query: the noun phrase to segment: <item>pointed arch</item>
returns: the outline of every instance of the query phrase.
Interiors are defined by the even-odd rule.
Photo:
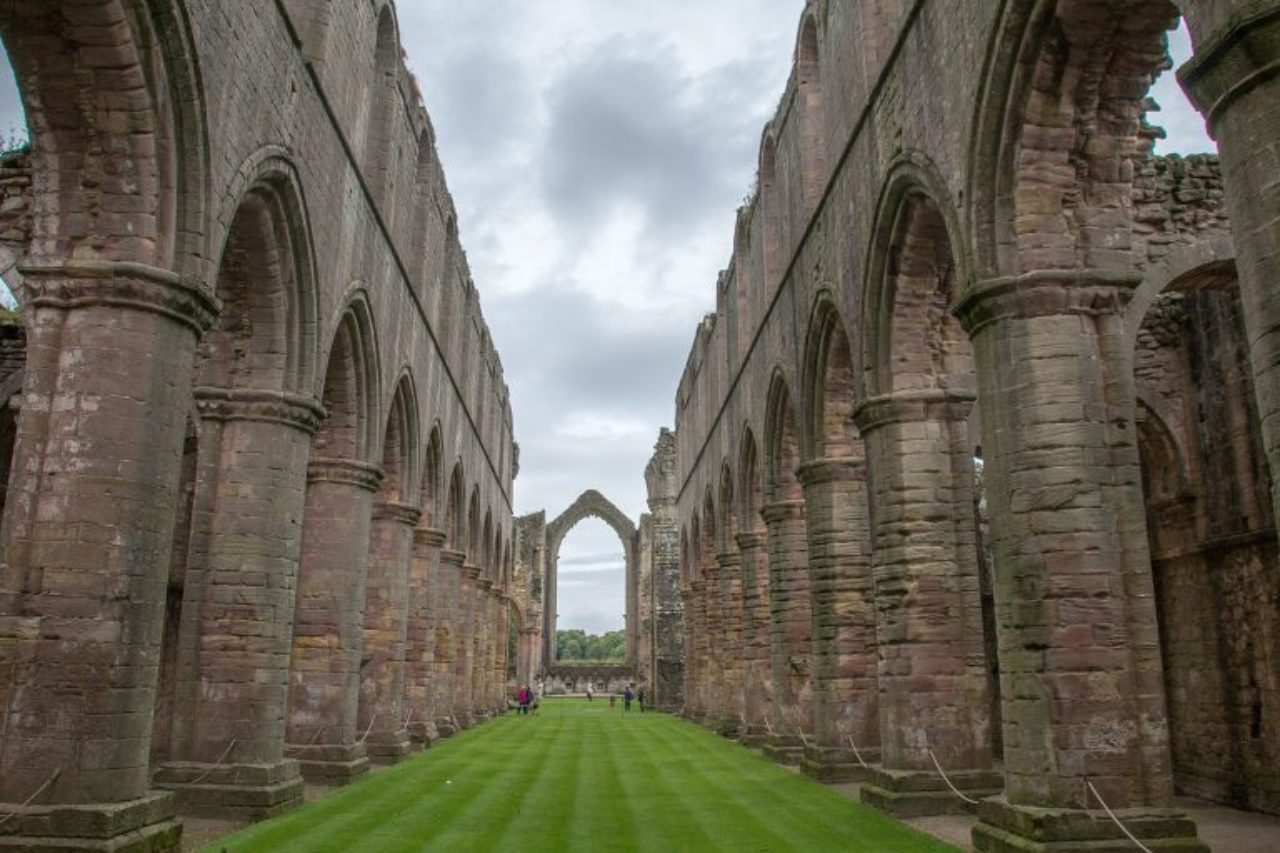
[[[406,367],[397,383],[385,423],[381,448],[382,467],[384,476],[380,490],[381,498],[404,504],[414,504],[420,497],[420,489],[414,488],[421,480],[419,455],[421,442],[418,415],[419,408],[415,384],[411,373]]]
[[[371,461],[375,449],[379,446],[377,402],[381,397],[381,382],[378,364],[378,350],[368,298],[362,287],[354,286],[332,339],[321,399],[326,412],[325,421],[313,440],[313,456]]]
[[[738,505],[735,499],[735,478],[728,461],[722,463],[719,490],[719,501],[720,519],[718,525],[720,536],[719,548],[720,552],[728,552],[737,548],[735,539],[739,531]]]
[[[863,310],[863,384],[867,398],[898,392],[932,391],[970,396],[976,393],[974,356],[970,340],[952,311],[969,268],[964,253],[956,251],[954,210],[933,167],[919,156],[898,161],[885,184],[878,207],[867,271]]]
[[[1130,270],[1131,205],[1134,160],[1149,156],[1152,142],[1143,132],[1147,93],[1167,60],[1167,33],[1177,22],[1179,9],[1169,0],[1100,4],[1079,0],[1003,2],[984,69],[969,158],[968,217],[977,273],[983,280],[1049,270]],[[1075,163],[1075,168],[1044,170],[1037,163]]]
[[[466,546],[464,550],[467,555],[467,563],[473,565],[482,565],[484,546],[481,536],[480,499],[479,485],[473,485],[468,506],[466,537]]]
[[[797,474],[801,461],[801,456],[792,397],[787,381],[780,370],[775,372],[768,396],[765,439],[766,445],[766,500],[771,503],[785,501],[803,501],[803,491]]]
[[[761,532],[763,528],[762,510],[764,501],[758,448],[753,430],[748,426],[744,429],[739,458],[739,472],[741,483],[738,491],[740,507],[739,518],[744,532]]]
[[[387,3],[381,6],[377,19],[373,74],[369,87],[369,114],[364,153],[365,173],[376,203],[385,205],[389,188],[396,107],[399,100],[399,76],[401,65],[401,54],[399,30],[393,4]]]
[[[449,483],[445,513],[445,531],[447,538],[447,547],[453,551],[465,552],[465,478],[461,461],[457,461],[453,469]]]
[[[444,472],[443,457],[443,442],[440,425],[438,421],[432,427],[424,454],[419,504],[422,511],[422,524],[429,528],[436,527],[442,524],[442,496],[445,488],[442,480]]]
[[[73,3],[68,0],[16,0],[0,8],[0,33],[13,67],[30,129],[36,215],[28,257],[34,266],[58,266],[73,256],[136,263],[203,279],[207,272],[208,159],[202,82],[185,10],[174,0],[148,2],[143,13],[127,0],[101,0]]]
[[[279,391],[313,396],[317,379],[317,285],[307,209],[293,165],[278,149],[267,148],[255,153],[242,166],[230,192],[225,221],[229,222],[217,257],[215,291],[222,307],[213,327],[200,342],[196,359],[196,386],[239,391]]]
[[[857,402],[857,385],[846,327],[830,291],[825,289],[818,294],[808,327],[804,366],[805,372],[804,387],[807,406],[804,436],[810,459],[860,459],[864,456],[860,437],[853,423],[853,415]]]
[[[817,19],[810,9],[802,18],[795,53],[795,63],[800,139],[802,195],[806,212],[816,208],[825,190],[827,178],[827,166],[820,42],[820,35]]]
[[[772,122],[763,131],[760,149],[759,176],[759,201],[762,220],[761,226],[762,240],[762,265],[764,280],[764,302],[767,304],[774,290],[779,284],[786,265],[783,255],[782,222],[782,201],[778,184],[777,153],[777,142]]]

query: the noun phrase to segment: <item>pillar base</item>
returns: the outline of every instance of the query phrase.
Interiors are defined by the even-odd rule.
[[[707,727],[719,735],[729,739],[736,740],[742,725],[740,717],[725,714],[713,717],[709,717],[706,723]]]
[[[350,783],[368,771],[370,762],[365,745],[361,743],[337,745],[286,745],[286,755],[298,761],[304,780],[309,783],[331,786],[342,786]]]
[[[860,802],[900,818],[908,818],[947,814],[971,814],[977,809],[953,793],[942,778],[935,771],[887,770],[882,767],[874,767],[870,778],[860,789]],[[948,777],[957,789],[972,799],[978,800],[998,794],[1003,790],[1003,779],[1001,773],[991,770],[959,771],[948,771]]]
[[[163,791],[152,791],[138,799],[121,803],[76,805],[35,805],[20,807],[16,804],[0,804],[0,814],[13,816],[0,825],[0,850],[37,851],[60,853],[67,851],[110,851],[114,853],[166,853],[180,850],[182,826],[175,818],[174,795]]]
[[[765,757],[781,765],[794,767],[800,765],[805,745],[799,736],[772,733],[767,735],[762,749]]]
[[[806,775],[818,781],[828,784],[860,782],[869,782],[873,777],[872,768],[863,766],[852,750],[814,745],[805,747],[800,764],[801,771]],[[879,750],[866,750],[862,756],[864,761],[869,760],[875,762],[879,760]]]
[[[762,749],[769,733],[762,723],[746,723],[740,727],[738,734],[738,740],[742,745],[752,749]]]
[[[468,711],[461,711],[454,714],[455,731],[460,732],[469,729],[475,724],[474,715]]]
[[[217,765],[189,762],[173,762],[163,765],[154,775],[154,784],[159,788],[172,792],[178,812],[186,816],[254,822],[280,814],[303,804],[303,780],[298,763],[288,758],[274,764],[235,764]]]
[[[423,748],[429,747],[436,742],[442,737],[435,722],[427,722],[423,723],[414,723],[409,726],[409,733],[412,739]]]
[[[421,749],[420,744],[415,744],[408,729],[401,729],[394,732],[372,733],[366,741],[366,748],[369,759],[372,763],[383,765],[390,765],[395,764]]]
[[[981,853],[1117,853],[1131,853],[1135,848],[1103,810],[1053,809],[1011,805],[1002,796],[985,799],[978,808],[979,821],[971,831],[974,848]],[[1183,853],[1208,853],[1210,847],[1198,838],[1195,823],[1179,809],[1135,808],[1115,810],[1115,815],[1132,834],[1153,850]]]
[[[448,738],[458,733],[459,727],[455,719],[451,716],[438,718],[435,722],[438,737],[443,740]]]

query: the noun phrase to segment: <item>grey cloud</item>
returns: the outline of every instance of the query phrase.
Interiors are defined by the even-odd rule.
[[[663,232],[680,231],[699,218],[732,187],[734,172],[731,159],[724,156],[722,135],[715,133],[726,123],[722,105],[688,97],[696,82],[684,77],[671,56],[615,39],[569,70],[558,80],[549,96],[550,124],[541,177],[550,208],[569,223],[588,227],[621,203],[632,203],[644,210],[649,226]]]

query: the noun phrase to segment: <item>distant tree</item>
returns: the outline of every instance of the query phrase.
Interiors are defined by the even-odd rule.
[[[588,634],[580,629],[557,630],[557,657],[559,661],[575,662],[620,663],[626,661],[626,643],[625,632],[621,630],[608,632],[603,635]]]

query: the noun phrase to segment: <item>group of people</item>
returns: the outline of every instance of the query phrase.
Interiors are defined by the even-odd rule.
[[[522,715],[528,715],[532,711],[537,709],[538,703],[537,697],[532,689],[529,685],[524,685],[518,690],[517,695],[518,713]]]
[[[528,684],[519,688],[516,697],[519,715],[527,715],[538,708],[538,699],[534,690]],[[640,713],[645,713],[645,692],[643,686],[637,690],[634,683],[629,683],[622,694],[624,712],[630,712],[633,701],[638,701]],[[593,701],[594,692],[592,684],[588,683],[585,693],[588,702]],[[616,694],[609,694],[609,703],[611,708],[615,707]]]

